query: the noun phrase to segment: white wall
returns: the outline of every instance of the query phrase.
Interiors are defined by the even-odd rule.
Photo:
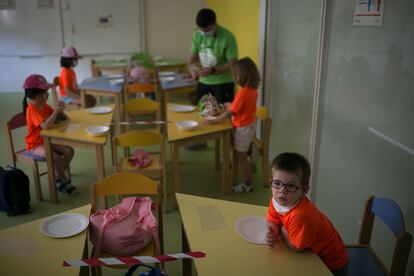
[[[196,27],[195,19],[198,11],[205,7],[205,0],[146,0],[145,5],[146,35],[148,52],[154,56],[175,57],[188,59],[190,56],[190,50],[192,35]]]

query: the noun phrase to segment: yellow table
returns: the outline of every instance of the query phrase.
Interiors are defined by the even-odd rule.
[[[43,219],[39,219],[25,224],[20,225],[0,231],[0,275],[81,275],[89,275],[87,268],[82,270],[78,267],[63,267],[62,264],[64,259],[76,259],[88,257],[87,242],[87,230],[75,236],[64,238],[52,238],[44,236],[39,232],[39,226]],[[89,217],[90,211],[90,205],[86,205],[82,207],[70,210],[63,213],[78,213]]]
[[[222,192],[226,193],[230,191],[230,172],[229,168],[230,160],[230,142],[232,127],[231,123],[228,120],[219,124],[207,125],[203,123],[203,118],[199,115],[197,111],[181,113],[171,111],[171,107],[175,104],[167,103],[167,120],[172,121],[191,120],[198,121],[200,124],[195,130],[185,131],[178,129],[175,124],[171,123],[167,124],[167,133],[168,141],[171,145],[171,151],[173,170],[173,185],[174,193],[179,191],[179,151],[180,147],[186,144],[205,142],[209,140],[216,140],[215,155],[215,164],[216,168],[220,168],[220,152],[219,145],[221,140],[223,145],[222,184]]]
[[[124,98],[123,94],[124,86],[124,80],[120,79],[112,79],[107,76],[101,76],[99,77],[87,78],[83,80],[79,86],[81,99],[81,104],[84,109],[86,106],[86,95],[94,95],[98,100],[100,96],[110,97],[114,99],[114,103],[116,108],[114,115],[115,127],[116,133],[118,136],[121,132],[119,123],[122,119],[122,107],[121,105]]]
[[[176,193],[176,197],[182,221],[182,227],[183,253],[189,250],[206,252],[206,257],[194,260],[197,276],[212,275],[321,275],[333,275],[317,255],[309,251],[297,253],[289,250],[282,241],[278,242],[272,250],[263,245],[252,244],[245,241],[235,232],[235,223],[240,217],[252,215],[266,217],[267,207],[220,200]],[[183,264],[183,275],[191,275],[191,261],[187,260]],[[214,216],[206,215],[200,217],[201,210],[207,209],[216,211]],[[210,225],[207,230],[205,225]],[[221,216],[222,220],[216,218]]]
[[[51,148],[51,144],[59,144],[85,148],[95,149],[97,161],[97,180],[99,181],[105,177],[104,154],[103,148],[106,143],[108,135],[96,137],[92,137],[85,131],[86,127],[98,125],[108,125],[112,122],[113,112],[105,114],[94,114],[88,113],[86,109],[82,109],[78,110],[70,111],[65,114],[70,118],[70,121],[62,124],[55,125],[50,129],[41,131],[41,135],[44,137],[44,144],[46,152],[46,157],[50,192],[51,200],[57,203],[58,199],[55,182],[54,163]],[[110,107],[114,108],[114,105],[107,105]]]

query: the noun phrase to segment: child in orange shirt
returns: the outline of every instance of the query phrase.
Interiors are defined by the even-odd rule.
[[[224,104],[225,111],[214,119],[207,118],[206,123],[219,123],[231,116],[234,129],[234,145],[240,165],[244,174],[244,182],[232,187],[233,192],[249,192],[253,190],[252,179],[252,175],[249,162],[247,157],[247,153],[255,135],[256,127],[255,123],[256,119],[255,115],[256,111],[257,91],[260,80],[259,72],[254,62],[249,57],[245,57],[234,62],[231,68],[234,80],[241,88],[237,93],[233,102]]]
[[[44,141],[40,133],[42,129],[48,129],[52,127],[58,115],[63,113],[64,104],[60,101],[54,110],[47,104],[48,94],[47,90],[52,87],[55,89],[51,83],[50,85],[42,75],[33,74],[26,78],[23,87],[25,91],[25,96],[23,102],[23,110],[26,116],[26,124],[28,131],[27,135],[25,138],[26,148],[28,155],[37,160],[45,160],[45,149],[43,143]],[[74,155],[74,149],[68,146],[53,144],[53,156],[56,172],[58,177],[56,182],[57,188],[60,192],[65,192],[71,195],[76,195],[78,192],[75,186],[71,185],[69,176],[66,175],[71,161]],[[27,97],[31,100],[29,104],[27,102]]]
[[[270,181],[272,189],[272,196],[266,217],[268,229],[266,240],[268,247],[272,248],[276,241],[283,239],[289,248],[295,251],[300,251],[308,249],[317,254],[331,271],[336,275],[345,275],[348,261],[348,255],[341,237],[327,217],[319,210],[315,206],[306,196],[309,189],[309,180],[311,172],[309,162],[302,156],[296,153],[282,153],[273,160],[272,167],[272,177]]]
[[[75,104],[80,105],[81,103],[80,91],[79,90],[75,71],[72,69],[78,65],[78,59],[81,58],[74,47],[66,47],[62,49],[60,63],[62,68],[60,73],[59,80],[59,90],[60,100],[67,104]],[[86,95],[86,107],[93,107],[96,103],[96,99],[90,95]]]

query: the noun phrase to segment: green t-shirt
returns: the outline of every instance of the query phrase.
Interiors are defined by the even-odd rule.
[[[192,54],[198,54],[202,67],[207,68],[225,65],[230,59],[237,59],[238,53],[237,45],[235,37],[232,33],[223,27],[217,25],[215,36],[205,37],[197,30],[193,35],[191,50]],[[223,74],[210,74],[199,79],[200,82],[204,84],[221,84],[234,82],[230,73],[225,73]]]

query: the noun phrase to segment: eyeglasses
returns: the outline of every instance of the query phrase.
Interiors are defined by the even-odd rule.
[[[297,186],[296,185],[288,183],[287,184],[282,182],[283,181],[270,179],[270,183],[273,188],[280,189],[284,186],[287,191],[290,192],[295,192],[301,188]]]

